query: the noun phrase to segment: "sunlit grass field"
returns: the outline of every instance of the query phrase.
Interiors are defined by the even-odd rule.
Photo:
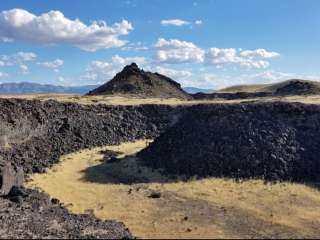
[[[183,181],[179,178],[170,179],[157,171],[152,171],[138,163],[134,155],[138,151],[146,146],[150,142],[147,139],[115,146],[100,147],[89,150],[84,150],[61,157],[61,163],[48,170],[45,174],[34,174],[31,181],[27,183],[27,187],[37,188],[49,193],[51,197],[60,199],[72,213],[92,213],[102,219],[114,219],[124,222],[135,236],[146,238],[316,238],[320,236],[320,190],[301,184],[286,183],[266,184],[260,180],[253,180],[238,182],[228,179],[211,178],[205,179],[194,179]],[[104,161],[102,151],[107,149],[122,152],[119,163],[109,163]],[[150,198],[149,194],[154,191],[162,195],[158,198]],[[133,177],[138,177],[138,181],[130,183],[122,181]]]

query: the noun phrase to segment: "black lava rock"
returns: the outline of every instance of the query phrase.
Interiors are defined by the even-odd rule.
[[[320,146],[320,107],[315,105],[307,105],[295,103],[279,103],[242,104],[228,105],[203,105],[193,106],[178,123],[161,135],[148,147],[136,155],[142,159],[143,163],[154,168],[162,168],[168,173],[185,175],[189,177],[195,176],[202,177],[213,176],[217,177],[248,178],[260,178],[268,180],[309,181],[320,181],[320,155],[318,150]]]

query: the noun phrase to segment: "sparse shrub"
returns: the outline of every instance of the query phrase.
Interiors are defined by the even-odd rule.
[[[199,179],[197,175],[195,175],[191,176],[188,180],[190,182],[197,181]]]

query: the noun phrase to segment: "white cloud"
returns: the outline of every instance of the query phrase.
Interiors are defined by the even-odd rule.
[[[99,83],[104,83],[112,78],[127,65],[133,62],[137,63],[140,67],[146,70],[146,71],[157,72],[164,75],[169,77],[175,80],[182,81],[190,79],[192,75],[191,71],[183,70],[178,70],[161,66],[148,66],[145,57],[121,57],[115,54],[110,61],[93,61],[88,65],[84,74],[80,79],[85,80],[92,82]]]
[[[166,20],[161,20],[161,25],[166,26],[182,26],[192,24],[189,22],[184,20],[178,19],[168,19]]]
[[[210,48],[205,55],[205,62],[210,65],[214,65],[220,68],[224,65],[230,64],[234,64],[238,65],[242,67],[251,68],[267,68],[270,64],[269,62],[261,59],[271,58],[281,55],[275,52],[270,52],[264,49],[248,50],[240,51],[240,53],[234,48],[221,49],[219,48]]]
[[[119,36],[128,34],[133,28],[130,22],[123,20],[119,23],[116,23],[109,27],[104,21],[95,21],[88,25],[85,24],[78,19],[72,20],[65,17],[61,11],[51,11],[38,16],[35,15],[23,9],[11,9],[11,10],[0,12],[0,38],[21,41],[30,43],[47,45],[65,43],[73,45],[87,51],[95,51],[99,49],[117,47],[121,47],[127,42],[118,38]]]
[[[130,64],[133,62],[138,63],[136,64],[141,65],[145,64],[145,58],[143,57],[121,57],[117,55],[116,55],[111,58],[111,61],[107,62],[99,61],[92,61],[87,67],[85,73],[81,78],[81,79],[91,81],[98,83],[103,83],[109,80],[117,73],[122,70],[122,68],[126,65]]]
[[[157,66],[153,68],[151,68],[151,71],[160,73],[161,74],[169,77],[175,80],[182,80],[190,78],[192,75],[193,74],[189,71],[183,70],[177,70],[169,68],[161,67],[162,66]]]
[[[199,80],[200,80],[201,85],[199,87],[209,88],[213,89],[222,88],[228,86],[228,80],[220,77],[214,74],[210,74],[206,73],[201,76]]]
[[[59,68],[64,64],[64,61],[60,59],[57,59],[53,61],[42,62],[38,62],[37,64],[52,69],[56,72],[59,72]]]
[[[37,55],[35,53],[31,52],[19,52],[15,54],[15,57],[17,61],[32,61],[36,59]]]
[[[37,56],[35,53],[31,52],[17,52],[17,53],[10,55],[1,55],[0,58],[0,66],[10,66],[20,64],[27,61],[33,61],[35,60]]]
[[[283,72],[271,70],[266,71],[262,71],[257,73],[248,74],[228,75],[222,75],[218,76],[213,74],[205,74],[201,75],[199,79],[194,81],[189,84],[191,86],[201,87],[215,89],[219,89],[231,86],[240,85],[258,84],[262,84],[275,83],[290,79],[304,79],[309,80],[320,81],[320,76],[311,75],[305,74],[299,74]]]
[[[4,37],[0,37],[0,41],[10,43],[8,42],[13,42],[13,39],[8,38]]]
[[[205,57],[208,64],[216,65],[220,65],[232,63],[236,63],[240,61],[240,59],[237,55],[236,49],[232,48],[223,49],[215,48],[210,48],[206,53]]]
[[[226,65],[234,65],[247,68],[266,68],[271,64],[267,61],[265,59],[279,56],[281,54],[274,52],[270,52],[264,49],[248,50],[240,51],[234,48],[216,48],[216,47],[207,49],[206,51],[196,46],[194,43],[175,39],[167,40],[163,38],[159,38],[157,42],[154,46],[156,50],[155,59],[158,63],[176,64],[181,63],[200,63],[204,62],[208,65],[213,65],[218,68],[222,68]]]
[[[253,61],[255,60],[246,59],[242,59],[242,61],[240,61],[240,66],[242,67],[251,68],[255,68],[259,69],[261,68],[265,68],[269,67],[270,63],[267,61],[261,60]]]
[[[61,83],[65,83],[65,78],[61,76],[58,77],[58,81],[61,85]]]
[[[165,20],[161,20],[161,22],[160,22],[162,26],[178,26],[178,27],[187,25],[191,25],[192,23],[192,22],[180,19],[169,19]],[[195,20],[194,23],[196,25],[201,25],[203,23],[202,20]]]
[[[268,71],[264,71],[259,73],[253,74],[241,75],[240,78],[244,80],[243,81],[251,83],[272,83],[290,79],[302,79],[309,80],[320,81],[320,76],[307,74],[300,74],[284,72],[270,70]]]
[[[148,47],[141,42],[140,41],[135,43],[130,43],[125,46],[121,48],[121,50],[126,51],[145,51],[149,49],[149,47]]]
[[[0,73],[0,78],[5,77],[9,76],[8,75],[7,73],[1,72]]]
[[[29,74],[30,73],[29,70],[28,66],[23,64],[21,64],[20,66],[19,64],[20,72],[21,74],[26,75],[24,74]]]
[[[197,47],[194,43],[185,41],[181,41],[176,39],[167,40],[160,37],[155,45],[155,47],[157,50],[155,58],[158,62],[175,64],[176,63],[196,63],[203,62],[204,58],[204,52],[201,48]]]
[[[271,58],[280,56],[280,54],[276,52],[271,51],[271,52],[268,51],[264,49],[258,49],[254,50],[245,50],[240,52],[240,56],[245,57],[253,58],[257,57],[266,58]]]

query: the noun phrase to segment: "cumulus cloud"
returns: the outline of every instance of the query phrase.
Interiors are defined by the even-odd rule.
[[[141,42],[140,41],[135,43],[130,43],[125,46],[121,48],[121,50],[128,51],[145,51],[149,49],[149,47],[148,47]]]
[[[52,69],[56,72],[59,72],[59,68],[64,64],[64,61],[60,59],[57,59],[53,61],[42,62],[38,62],[37,64]]]
[[[18,64],[20,64],[23,62],[30,61],[34,61],[37,57],[37,55],[35,53],[31,52],[17,52],[17,53],[10,55],[1,55],[0,58],[0,66],[10,66]]]
[[[24,64],[20,64],[22,65],[19,65],[20,71],[21,74],[25,75],[30,73],[29,70],[28,66]]]
[[[264,49],[248,50],[238,50],[234,48],[210,48],[206,50],[200,48],[191,42],[183,41],[175,39],[167,40],[163,38],[159,38],[154,46],[156,50],[155,59],[158,63],[174,64],[183,63],[204,63],[207,65],[213,65],[218,68],[222,68],[226,65],[234,65],[246,68],[266,68],[271,64],[265,60],[271,58],[279,56],[280,54],[275,52],[271,52]]]
[[[214,48],[210,48],[206,53],[205,57],[206,61],[208,64],[217,65],[221,65],[231,63],[235,63],[239,62],[240,58],[237,55],[236,49],[232,48],[224,49]]]
[[[175,80],[182,80],[190,78],[192,75],[193,74],[189,71],[183,70],[179,70],[168,68],[166,68],[161,66],[157,66],[153,68],[151,68],[151,71],[160,73],[161,74],[169,77]]]
[[[0,73],[0,78],[5,77],[9,76],[8,75],[7,73],[1,72]]]
[[[304,74],[299,74],[269,70],[265,70],[256,73],[252,73],[232,75],[219,75],[219,76],[212,74],[205,74],[201,75],[199,79],[192,82],[189,86],[195,86],[214,89],[219,89],[227,87],[236,85],[240,85],[261,84],[275,83],[290,79],[305,79],[309,80],[320,81],[320,76]]]
[[[58,79],[57,79],[60,84],[64,84],[65,82],[65,78],[61,76],[59,76]]]
[[[200,87],[215,89],[222,88],[228,86],[228,80],[214,74],[206,73],[202,75],[201,76],[199,80],[200,84],[199,88]]]
[[[240,62],[240,66],[243,67],[251,68],[255,68],[259,69],[260,68],[265,68],[269,67],[270,63],[268,61],[260,60],[254,60],[246,59],[242,59]]]
[[[194,23],[196,25],[201,25],[203,23],[202,20],[196,20],[193,22],[188,21],[180,19],[169,19],[165,20],[161,20],[161,22],[160,22],[162,26],[176,26],[180,27],[181,26],[190,25]]]
[[[31,52],[19,52],[15,54],[15,57],[17,61],[32,61],[36,59],[37,55],[35,53]]]
[[[130,22],[123,20],[119,23],[116,23],[109,27],[104,21],[95,21],[88,25],[85,24],[78,19],[72,20],[65,17],[61,11],[51,11],[38,16],[31,13],[23,9],[11,9],[11,10],[0,12],[0,38],[3,39],[21,41],[30,43],[47,45],[65,43],[73,45],[87,51],[95,51],[99,49],[118,47],[122,46],[127,42],[118,38],[122,35],[127,35],[133,28]]]
[[[92,61],[87,67],[85,71],[85,73],[81,78],[81,79],[98,83],[103,83],[109,80],[117,73],[122,70],[122,68],[126,65],[130,64],[133,62],[137,63],[138,65],[142,65],[146,62],[144,57],[121,57],[117,55],[116,55],[111,58],[111,61],[106,62],[102,61]]]
[[[267,61],[263,60],[264,59],[275,57],[281,55],[275,52],[270,52],[264,49],[248,50],[240,50],[240,54],[235,48],[228,48],[224,49],[216,48],[211,48],[206,51],[205,58],[205,62],[210,65],[214,65],[218,67],[218,68],[228,64],[234,64],[238,65],[242,67],[251,68],[266,68],[271,64]]]
[[[255,50],[245,50],[240,52],[240,56],[245,57],[253,58],[257,57],[266,58],[271,58],[280,56],[280,54],[276,52],[270,51],[268,51],[264,49],[257,49]]]
[[[175,64],[176,63],[196,63],[203,62],[204,60],[204,50],[203,50],[195,45],[194,43],[185,41],[181,41],[176,39],[167,40],[163,38],[159,38],[156,44],[155,45],[156,50],[157,50],[155,58],[158,62]]]
[[[168,19],[166,20],[161,20],[161,25],[166,26],[179,26],[190,25],[191,23],[187,21],[179,19]]]
[[[270,70],[269,71],[265,71],[254,74],[250,74],[242,75],[238,76],[245,82],[254,83],[273,83],[285,80],[292,79],[303,79],[316,81],[320,81],[320,76],[307,74],[300,74],[285,72]]]

